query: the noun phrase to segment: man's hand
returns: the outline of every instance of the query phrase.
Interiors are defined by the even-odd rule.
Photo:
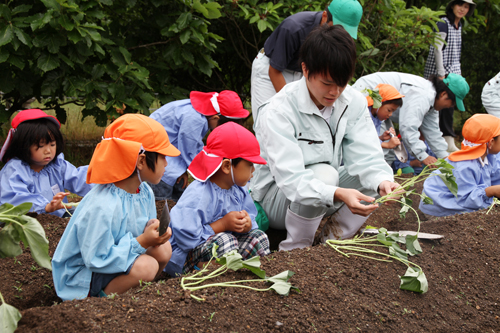
[[[400,186],[399,184],[394,182],[388,181],[383,181],[379,184],[378,191],[381,196],[384,196],[390,193],[393,194],[388,198],[393,199],[399,199],[400,195],[403,191],[401,193],[397,192],[392,192]],[[390,204],[393,202],[389,201],[384,204]]]
[[[371,213],[378,208],[378,204],[373,204],[365,205],[360,202],[363,201],[368,202],[373,202],[375,199],[372,197],[367,196],[360,192],[354,189],[337,188],[334,195],[334,201],[341,201],[345,203],[352,213],[363,216],[367,216]]]
[[[433,164],[437,162],[437,160],[436,158],[432,156],[428,156],[427,158],[421,161],[424,164],[430,167],[431,168],[436,168],[435,164],[434,166]]]

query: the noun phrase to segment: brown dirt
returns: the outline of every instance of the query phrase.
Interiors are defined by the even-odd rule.
[[[6,301],[20,310],[23,316],[19,324],[18,332],[52,332],[56,331],[109,332],[187,331],[192,332],[218,331],[227,332],[282,331],[309,332],[348,332],[352,331],[377,332],[387,331],[416,332],[498,332],[500,328],[500,270],[499,251],[500,229],[498,225],[500,209],[496,209],[486,216],[485,211],[423,221],[421,231],[442,234],[446,237],[439,241],[421,241],[423,253],[411,259],[423,268],[429,283],[429,291],[423,295],[400,290],[398,275],[403,275],[407,267],[398,262],[384,263],[357,257],[345,258],[324,244],[286,252],[275,252],[260,261],[269,276],[289,269],[296,273],[290,280],[301,292],[293,291],[286,297],[270,292],[262,292],[233,288],[214,288],[196,294],[206,297],[206,302],[198,302],[182,291],[179,279],[166,278],[143,288],[139,287],[111,299],[95,298],[61,303],[54,291],[51,273],[38,267],[31,258],[28,249],[20,257],[0,259],[0,289]],[[399,207],[387,206],[381,208],[370,217],[368,224],[386,227],[390,230],[416,230],[416,218],[410,213],[405,220],[398,220]],[[45,228],[50,244],[50,255],[52,255],[68,221],[49,215],[35,216]],[[253,278],[252,274],[243,270],[224,274],[219,281]],[[277,247],[280,237],[271,238],[273,248]],[[160,202],[158,212],[164,207]]]

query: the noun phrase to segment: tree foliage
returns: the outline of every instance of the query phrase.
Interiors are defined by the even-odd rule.
[[[298,0],[169,0],[6,0],[0,7],[0,91],[4,92],[0,107],[0,123],[4,122],[29,99],[34,96],[43,100],[46,107],[55,109],[58,119],[65,121],[64,103],[84,105],[84,116],[94,116],[100,125],[124,112],[141,112],[148,115],[152,102],[157,101],[163,104],[176,99],[186,98],[190,90],[215,91],[227,89],[236,91],[244,100],[249,100],[251,63],[266,39],[284,18],[301,11],[322,11],[330,1]],[[380,70],[394,70],[421,75],[430,44],[436,41],[434,31],[439,15],[443,14],[444,6],[439,0],[361,0],[364,10],[357,42],[358,58],[356,77]],[[463,73],[471,84],[472,92],[497,71],[492,54],[498,40],[498,23],[493,18],[498,17],[500,0],[478,0],[476,15],[467,22],[464,30]],[[469,54],[477,56],[477,51],[488,64],[482,65],[476,59],[468,65]]]

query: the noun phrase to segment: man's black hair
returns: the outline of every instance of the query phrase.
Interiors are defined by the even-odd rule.
[[[327,76],[328,73],[335,84],[341,87],[345,87],[354,75],[356,59],[356,47],[352,38],[342,26],[338,25],[330,26],[325,24],[314,29],[305,40],[300,49],[300,63],[304,63],[309,73],[309,77],[313,77],[318,74]]]
[[[399,99],[389,100],[382,102],[382,106],[388,104],[393,104],[399,107],[402,107],[403,103],[403,102],[402,98],[397,98]]]
[[[449,99],[451,99],[455,104],[456,102],[456,97],[455,95],[442,80],[436,75],[430,75],[432,76],[428,78],[432,83],[436,91],[436,95],[435,99],[437,100],[438,99],[441,92],[445,91],[447,94]],[[447,74],[446,74],[445,78],[449,75]]]
[[[57,157],[64,149],[64,140],[57,124],[50,120],[45,118],[31,120],[25,121],[19,124],[13,135],[11,142],[2,159],[2,163],[7,163],[7,161],[15,157],[29,164],[31,163],[31,156],[30,147],[35,144],[39,144],[43,141],[47,144],[55,140],[56,144],[56,157],[49,164],[55,161]]]

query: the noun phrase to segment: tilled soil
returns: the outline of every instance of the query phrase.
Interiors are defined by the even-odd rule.
[[[288,252],[274,252],[266,258],[261,258],[262,266],[269,277],[288,269],[296,273],[290,280],[299,291],[292,290],[288,296],[281,296],[272,291],[262,292],[236,288],[213,288],[194,293],[207,299],[199,303],[182,290],[179,279],[167,278],[111,298],[88,298],[84,300],[61,302],[54,292],[51,273],[37,266],[27,250],[16,258],[0,258],[0,291],[7,302],[20,310],[23,316],[18,327],[19,332],[53,332],[57,331],[104,332],[147,332],[151,331],[198,332],[216,331],[223,332],[285,331],[306,332],[396,331],[405,332],[500,332],[500,269],[499,252],[500,246],[499,207],[487,215],[485,211],[423,221],[420,231],[445,235],[441,241],[421,241],[423,253],[410,259],[423,268],[429,283],[429,290],[425,295],[399,290],[399,276],[405,273],[407,267],[399,262],[386,263],[353,256],[346,258],[324,244]],[[390,230],[417,230],[416,216],[410,213],[403,221],[398,216],[399,206],[385,206],[376,211],[369,219],[368,224],[385,227]],[[48,215],[35,215],[47,232],[51,257],[68,221]],[[255,278],[250,272],[242,270],[224,274],[217,281],[243,280]],[[277,248],[278,237],[273,240],[272,247]],[[156,208],[161,211],[163,203]]]

